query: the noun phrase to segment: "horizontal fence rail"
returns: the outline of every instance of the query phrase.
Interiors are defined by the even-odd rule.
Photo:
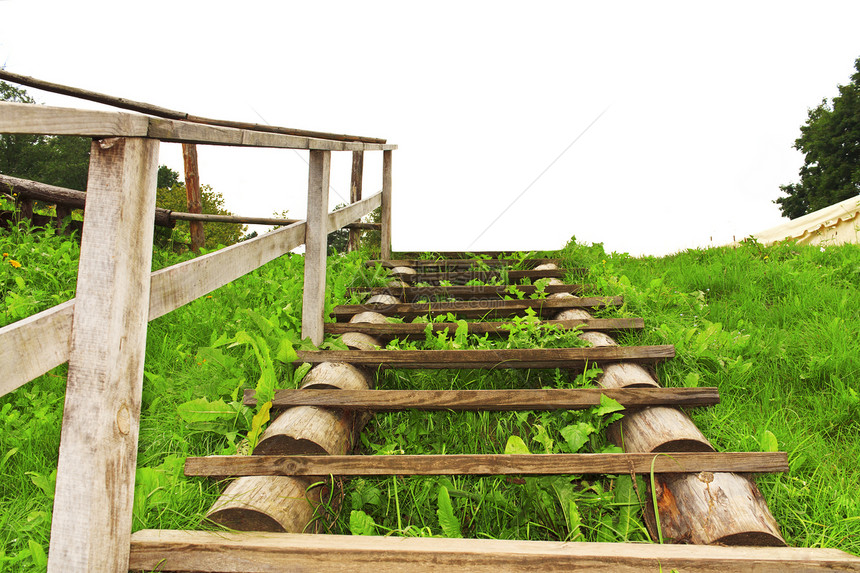
[[[13,134],[70,135],[96,138],[115,137],[138,137],[156,139],[168,142],[193,143],[245,147],[256,147],[340,151],[366,151],[379,150],[388,151],[397,149],[397,145],[387,144],[340,141],[208,125],[121,112],[98,111],[5,102],[0,102],[0,133]]]

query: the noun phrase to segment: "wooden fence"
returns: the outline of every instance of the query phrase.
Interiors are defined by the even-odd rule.
[[[381,258],[390,259],[391,247],[392,146],[382,140],[258,126],[228,127],[228,123],[185,115],[183,120],[121,112],[96,111],[0,102],[0,134],[74,135],[93,138],[76,298],[0,329],[0,396],[65,362],[69,363],[48,563],[48,571],[123,571],[128,564],[147,323],[305,244],[305,258],[302,333],[316,344],[322,343],[327,234],[354,223],[381,206]],[[186,143],[310,150],[310,165],[306,219],[212,253],[151,273],[151,265],[158,151],[160,141]],[[331,151],[353,151],[353,204],[328,213]],[[367,151],[383,152],[383,186],[381,192],[360,200],[363,154]],[[149,113],[170,111],[152,106],[135,109]]]

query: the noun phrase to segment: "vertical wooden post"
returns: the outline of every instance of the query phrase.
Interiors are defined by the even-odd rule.
[[[19,196],[17,199],[18,207],[18,220],[25,220],[32,221],[34,206],[34,200],[27,198],[23,198]]]
[[[380,256],[382,260],[387,260],[391,258],[391,217],[392,181],[392,150],[385,150],[383,153],[383,178],[381,214],[381,251]]]
[[[361,200],[362,196],[363,170],[363,163],[364,151],[353,151],[352,156],[351,186],[350,191],[350,203],[354,203]],[[349,229],[348,252],[352,252],[358,249],[361,231],[357,229]]]
[[[128,567],[143,372],[149,304],[155,194],[159,141],[135,138],[111,138],[92,142],[86,208],[81,249],[59,457],[48,564],[48,572],[126,572]]]
[[[328,224],[327,217],[328,210],[331,151],[311,150],[310,154],[305,249],[305,258],[302,318],[302,338],[309,337],[315,345],[321,344],[324,337],[323,317],[325,297]]]
[[[64,219],[71,216],[72,212],[72,208],[65,205],[56,204],[56,211],[55,228],[58,230],[62,228],[62,224]],[[71,230],[70,226],[67,230]]]
[[[202,214],[202,204],[200,190],[198,163],[196,144],[190,144],[182,143],[183,156],[187,197],[187,208],[189,213]],[[205,245],[205,236],[202,222],[196,221],[189,222],[191,239],[191,248],[193,252],[198,253],[200,248]]]

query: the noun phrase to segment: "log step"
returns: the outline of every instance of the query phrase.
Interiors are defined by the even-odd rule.
[[[777,571],[789,573],[805,571],[860,571],[860,558],[835,549],[706,546],[632,543],[599,543],[470,539],[424,538],[277,533],[248,533],[164,530],[141,530],[132,534],[129,569],[223,573],[267,573],[273,571],[311,571],[322,573],[371,570],[375,573],[418,573],[459,570],[474,573],[495,573],[518,570],[563,571],[588,571],[596,573],[624,573],[677,570],[687,572]]]
[[[296,406],[316,406],[351,410],[396,411],[411,409],[426,410],[491,411],[536,410],[566,410],[583,409],[599,405],[603,395],[613,399],[628,408],[660,405],[693,406],[709,406],[719,403],[719,393],[716,387],[692,388],[562,389],[494,390],[352,390],[330,389],[286,389],[276,391],[272,404],[273,408],[286,408]],[[255,390],[246,388],[244,395],[244,405],[252,407],[256,406]]]
[[[604,308],[610,306],[619,306],[623,304],[623,297],[619,296],[610,297],[578,297],[545,299],[460,301],[428,303],[371,303],[351,305],[337,305],[330,314],[339,321],[347,321],[354,315],[368,310],[389,316],[396,315],[408,320],[420,316],[454,313],[464,318],[505,317],[525,314],[526,309],[531,308],[541,317],[556,314],[564,310],[575,308]]]
[[[426,282],[430,283],[442,281],[457,282],[467,282],[473,280],[487,281],[502,277],[503,271],[506,275],[508,280],[516,281],[528,278],[534,280],[542,278],[552,278],[563,279],[568,273],[579,274],[585,274],[588,269],[551,269],[546,270],[484,271],[480,270],[464,271],[453,271],[413,273],[391,273],[392,277],[398,278],[407,283],[412,284],[419,282]]]
[[[480,349],[458,350],[359,350],[337,351],[298,351],[298,361],[314,364],[325,362],[346,362],[357,366],[417,369],[487,369],[504,368],[521,369],[556,368],[581,369],[588,363],[641,362],[652,363],[675,357],[674,345],[656,345],[652,346],[614,346],[575,348],[530,349]]]
[[[428,324],[434,334],[448,329],[450,336],[454,334],[458,325],[454,323],[396,323],[380,324],[360,322],[346,323],[325,323],[324,327],[325,333],[338,335],[350,332],[357,332],[380,338],[424,338]],[[637,317],[632,318],[592,319],[556,320],[543,321],[541,324],[567,330],[579,327],[584,331],[612,331],[639,329],[644,328],[644,319]],[[504,336],[510,334],[510,322],[469,322],[467,331],[471,334],[481,335],[486,334]]]
[[[372,288],[352,287],[347,289],[347,294],[366,294],[370,296],[385,294],[397,297],[403,301],[410,302],[422,298],[454,298],[461,299],[502,298],[506,296],[516,297],[510,292],[511,285],[461,286],[398,287],[378,287]],[[593,287],[579,284],[560,284],[558,285],[546,285],[544,290],[547,294],[566,293],[577,295],[582,293]],[[512,285],[520,292],[527,296],[534,294],[536,286],[532,285]]]
[[[474,259],[466,258],[444,259],[421,259],[409,258],[407,259],[375,260],[369,260],[364,263],[371,267],[378,264],[386,268],[405,267],[410,267],[414,269],[425,268],[470,268],[481,264],[491,267],[506,267],[516,263],[532,268],[544,264],[558,264],[560,259],[548,258],[535,258],[519,261],[515,259]]]
[[[674,452],[667,454],[636,453],[542,454],[470,454],[448,455],[249,455],[186,457],[185,476],[205,477],[256,476],[330,476],[451,475],[545,475],[626,474],[724,472],[786,472],[789,470],[786,452]]]

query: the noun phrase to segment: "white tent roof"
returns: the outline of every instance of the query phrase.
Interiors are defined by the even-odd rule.
[[[806,244],[829,244],[834,245],[846,243],[860,243],[860,195],[838,203],[753,235],[760,243],[767,244],[785,240],[795,240],[799,243]]]

